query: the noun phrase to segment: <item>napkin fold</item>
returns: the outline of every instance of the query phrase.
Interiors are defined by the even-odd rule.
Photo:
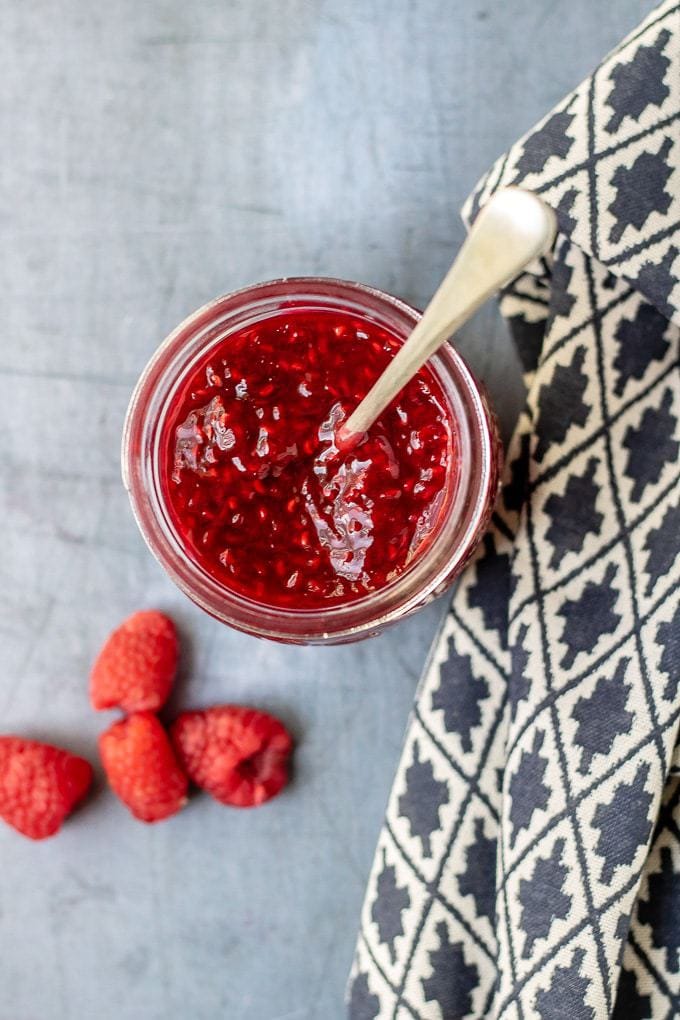
[[[680,3],[666,0],[567,98],[493,167],[469,199],[464,214],[469,222],[496,188],[514,183],[536,191],[556,210],[560,228],[553,255],[509,286],[501,301],[526,372],[527,403],[510,446],[502,496],[478,557],[463,574],[420,684],[370,877],[348,996],[350,1020],[484,1017],[590,1020],[680,1016],[680,1003],[680,677]]]

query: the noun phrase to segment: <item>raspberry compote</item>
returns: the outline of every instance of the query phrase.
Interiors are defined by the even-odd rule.
[[[337,451],[336,432],[419,320],[419,313],[397,298],[357,283],[321,278],[289,278],[262,283],[225,295],[194,312],[169,335],[152,356],[132,395],[123,433],[122,468],[134,515],[149,548],[182,591],[218,620],[256,636],[292,643],[338,643],[370,636],[420,608],[449,585],[468,560],[488,524],[496,493],[501,456],[495,421],[480,387],[456,349],[445,343],[353,451]]]
[[[334,440],[340,424],[366,394],[402,343],[385,328],[345,311],[291,309],[231,334],[195,364],[173,397],[162,432],[163,482],[172,521],[188,553],[220,584],[258,602],[285,608],[314,608],[360,598],[394,580],[426,546],[451,493],[456,471],[456,439],[442,390],[430,369],[424,366],[351,452],[340,454]]]

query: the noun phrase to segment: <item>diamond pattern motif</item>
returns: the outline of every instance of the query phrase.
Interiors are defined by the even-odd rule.
[[[576,1020],[592,1020],[595,1014],[593,1009],[584,998],[588,989],[588,981],[581,973],[585,951],[579,948],[574,954],[569,965],[557,968],[553,974],[552,981],[548,989],[537,994],[535,1001],[535,1008],[541,1020],[551,1020],[559,1016],[567,1016]]]
[[[410,906],[410,899],[407,888],[399,885],[394,865],[389,865],[383,850],[383,868],[377,880],[377,894],[371,910],[371,916],[373,921],[377,926],[381,942],[387,944],[393,961],[396,957],[394,945],[396,938],[404,934],[402,919],[403,911]]]
[[[610,231],[610,241],[619,242],[629,226],[640,231],[653,212],[667,213],[672,201],[672,195],[666,188],[672,172],[668,159],[674,141],[669,136],[664,138],[658,151],[653,153],[645,152],[641,153],[629,168],[624,163],[618,167],[612,177],[611,181],[616,195],[608,208],[616,220]]]
[[[614,85],[606,101],[606,105],[611,108],[612,115],[605,127],[606,132],[614,134],[618,131],[626,117],[637,123],[643,112],[650,106],[661,107],[669,95],[669,89],[665,81],[671,62],[663,52],[671,37],[670,32],[664,28],[651,44],[638,46],[629,62],[623,61],[615,65],[609,76]]]
[[[604,517],[597,509],[599,490],[595,480],[597,460],[593,456],[588,460],[584,473],[569,476],[564,494],[551,493],[544,506],[544,510],[551,519],[552,523],[546,534],[546,538],[552,547],[551,567],[556,570],[566,553],[581,551],[585,537],[589,534],[599,534]]]
[[[642,380],[651,360],[662,360],[671,345],[665,336],[668,326],[667,318],[650,305],[641,304],[633,321],[623,320],[616,331],[615,337],[619,344],[619,351],[613,363],[618,375],[614,392],[620,397],[624,392],[626,384],[630,379]]]
[[[545,735],[537,729],[531,750],[522,752],[519,765],[509,781],[509,792],[511,800],[510,820],[513,831],[513,838],[520,829],[529,829],[534,813],[547,807],[550,791],[543,781],[548,765],[546,757],[540,753]]]
[[[572,716],[577,722],[577,729],[573,740],[582,750],[579,771],[584,774],[588,773],[593,762],[597,755],[606,755],[612,748],[616,737],[629,731],[634,718],[634,714],[626,709],[630,691],[625,682],[625,676],[630,660],[624,656],[619,662],[612,678],[600,677],[592,694],[588,697],[580,697],[572,711]]]
[[[573,425],[584,426],[588,419],[590,407],[583,398],[588,385],[588,375],[583,371],[586,352],[585,347],[580,346],[575,349],[569,365],[558,364],[550,381],[542,386],[538,395],[539,416],[536,427],[537,443],[535,450],[535,458],[540,462],[552,445],[562,443]]]
[[[450,941],[447,925],[443,920],[435,926],[438,945],[429,952],[431,975],[421,979],[425,1001],[437,1003],[444,1016],[463,1018],[470,1013],[472,1004],[472,993],[476,987],[478,976],[477,969],[474,964],[465,962],[464,944]]]
[[[475,912],[478,917],[486,917],[493,922],[495,897],[493,885],[489,882],[489,874],[495,874],[496,866],[496,853],[497,843],[495,838],[489,838],[485,835],[483,818],[479,817],[475,819],[475,839],[466,849],[466,867],[458,878],[458,887],[463,896],[471,895],[474,900]]]
[[[548,936],[555,920],[567,918],[571,903],[571,898],[564,890],[568,869],[562,861],[565,844],[563,839],[557,839],[550,856],[538,859],[533,872],[530,877],[520,880],[519,899],[522,909],[520,921],[525,937],[525,941],[522,956],[529,957],[535,942]]]
[[[494,189],[513,183],[536,190],[556,209],[561,230],[553,257],[505,288],[501,303],[526,371],[527,401],[508,454],[503,493],[489,534],[460,582],[423,678],[368,889],[348,1000],[350,1019],[459,1018],[617,1020],[680,1015],[680,752],[676,747],[680,707],[680,3],[665,0],[601,67],[492,169],[471,197],[464,214],[472,220]]]
[[[405,772],[406,790],[399,800],[399,811],[409,822],[412,835],[420,838],[423,856],[429,856],[431,852],[430,841],[431,833],[439,828],[439,814],[441,806],[447,802],[449,794],[446,782],[436,779],[430,759],[421,760],[419,743],[415,742],[413,749],[413,760]]]
[[[588,581],[576,599],[566,599],[557,614],[565,620],[561,635],[561,641],[568,647],[559,664],[564,668],[571,668],[580,653],[593,652],[603,635],[612,634],[622,619],[615,609],[618,599],[618,590],[614,582],[617,578],[617,566],[609,563],[600,582]]]
[[[459,734],[463,751],[472,751],[472,734],[481,722],[481,704],[488,695],[488,682],[473,669],[471,656],[458,654],[455,650],[453,640],[449,639],[450,650],[448,658],[441,666],[439,686],[432,692],[431,705],[433,711],[443,711],[445,730]]]
[[[649,767],[643,764],[632,781],[618,786],[611,800],[598,804],[594,817],[595,826],[599,831],[599,839],[595,848],[597,854],[604,858],[600,879],[607,883],[611,882],[616,868],[622,865],[630,864],[639,847],[645,843],[649,833],[648,815],[653,796],[647,791],[646,786],[649,776]]]
[[[631,498],[634,502],[639,502],[647,486],[658,481],[665,466],[676,461],[680,447],[680,443],[676,437],[678,432],[678,418],[673,414],[674,394],[669,386],[663,392],[660,407],[647,407],[638,426],[630,425],[626,432],[623,443],[628,452],[628,457],[625,473],[633,482]]]

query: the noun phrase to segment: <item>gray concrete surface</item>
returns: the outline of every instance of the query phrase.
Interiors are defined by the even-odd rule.
[[[237,699],[274,709],[300,739],[295,782],[283,798],[256,812],[237,814],[198,798],[177,818],[152,828],[134,822],[103,787],[57,839],[33,845],[0,826],[0,1020],[338,1020],[365,880],[417,678],[442,608],[440,604],[377,640],[339,649],[288,649],[234,634],[199,613],[166,580],[137,535],[118,476],[119,433],[131,386],[154,346],[185,314],[216,294],[267,277],[298,273],[338,275],[367,281],[421,304],[427,299],[463,236],[456,210],[489,162],[558,100],[652,5],[646,0],[418,0],[197,0],[109,0],[104,5],[75,0],[0,0],[0,249],[2,454],[0,458],[0,728],[59,740],[95,759],[96,735],[107,721],[87,709],[86,678],[93,655],[106,632],[132,609],[155,604],[173,613],[181,626],[187,647],[175,705]],[[517,365],[503,326],[491,308],[465,330],[459,344],[490,387],[507,429],[522,398]]]

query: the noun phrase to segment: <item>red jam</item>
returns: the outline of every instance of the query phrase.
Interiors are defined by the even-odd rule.
[[[163,487],[174,526],[187,554],[224,587],[258,602],[291,609],[312,609],[360,598],[394,580],[428,543],[450,498],[455,482],[455,440],[441,387],[427,366],[420,371],[353,450],[342,455],[334,443],[337,428],[365,395],[402,342],[376,324],[346,312],[292,308],[227,337],[198,362],[174,396],[162,430]]]

